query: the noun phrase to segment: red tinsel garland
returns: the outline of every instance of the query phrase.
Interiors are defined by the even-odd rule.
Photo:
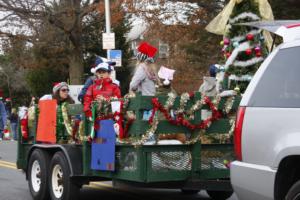
[[[177,125],[182,125],[190,129],[191,130],[200,129],[204,129],[208,128],[208,127],[211,122],[216,120],[220,118],[221,116],[220,112],[217,109],[208,97],[204,97],[204,102],[209,106],[212,111],[212,117],[209,118],[203,121],[199,124],[195,125],[190,123],[188,120],[184,119],[184,118],[183,114],[181,114],[177,115],[175,119],[172,119],[172,118],[168,110],[164,108],[164,106],[159,102],[158,98],[153,98],[152,101],[153,106],[153,111],[151,116],[149,120],[149,123],[152,124],[153,122],[154,117],[157,111],[158,110],[163,113],[164,117],[172,124]],[[188,94],[192,97],[195,95],[192,93]]]
[[[124,130],[124,136],[127,137],[128,136],[128,132],[130,127],[135,120],[136,119],[129,119],[126,124]]]

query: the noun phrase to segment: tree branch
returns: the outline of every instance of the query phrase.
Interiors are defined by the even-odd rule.
[[[27,36],[22,34],[19,34],[15,35],[11,33],[0,31],[0,37],[4,37],[13,38],[25,40],[25,41],[32,42],[32,38],[31,36]]]

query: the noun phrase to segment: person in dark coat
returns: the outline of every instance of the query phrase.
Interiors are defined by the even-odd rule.
[[[8,119],[10,120],[11,131],[13,138],[13,140],[17,140],[18,138],[17,130],[18,124],[18,117],[17,110],[14,108],[12,108],[11,114]]]
[[[5,107],[7,114],[8,118],[10,115],[12,110],[11,103],[11,98],[6,98],[5,101],[4,105],[5,103]]]
[[[2,101],[2,97],[0,97],[0,140],[1,142],[3,138],[3,134],[5,127],[6,129],[7,114],[4,103]]]

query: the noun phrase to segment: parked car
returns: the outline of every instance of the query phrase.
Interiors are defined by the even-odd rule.
[[[283,37],[283,43],[275,49],[272,52],[263,63],[251,81],[243,97],[238,111],[234,137],[237,160],[231,164],[231,181],[235,192],[240,200],[300,200],[300,21],[274,21],[272,22],[259,22],[248,24],[249,25],[264,29]]]

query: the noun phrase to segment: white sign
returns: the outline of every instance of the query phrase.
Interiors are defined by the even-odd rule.
[[[82,103],[78,101],[78,96],[80,92],[83,87],[83,85],[69,85],[70,92],[69,93],[69,94],[75,102],[75,104],[79,104]]]
[[[115,49],[115,33],[103,33],[102,36],[103,40],[102,44],[103,42],[103,49]]]
[[[111,104],[112,111],[113,113],[118,112],[120,112],[121,108],[121,102],[119,101],[112,101]]]

